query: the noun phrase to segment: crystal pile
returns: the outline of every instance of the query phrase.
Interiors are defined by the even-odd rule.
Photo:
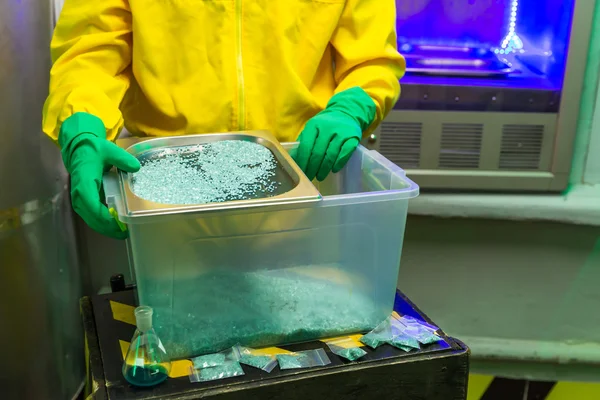
[[[444,340],[436,334],[438,328],[425,322],[406,315],[399,317],[392,315],[370,332],[360,338],[362,343],[374,349],[383,344],[389,344],[407,352],[421,348],[421,344],[426,345],[442,341]]]
[[[265,355],[259,355],[243,354],[240,358],[240,363],[261,369],[265,368],[273,361],[273,357]]]
[[[255,348],[275,344],[301,342],[320,337],[329,337],[369,330],[385,319],[386,312],[375,302],[371,293],[355,288],[351,291],[347,286],[285,270],[264,270],[246,273],[218,271],[208,273],[193,279],[178,280],[174,286],[163,280],[145,281],[144,292],[154,294],[142,300],[153,304],[155,313],[155,328],[173,358],[188,357],[222,350],[238,343]],[[176,295],[174,299],[169,295],[172,289]],[[170,308],[174,300],[177,304],[175,308]]]
[[[132,191],[141,198],[158,203],[184,205],[213,203],[254,198],[258,196],[267,197],[277,190],[278,184],[275,179],[277,163],[273,154],[268,148],[256,143],[240,140],[227,140],[207,144],[169,148],[153,153],[151,157],[141,159],[142,168],[132,176]]]
[[[306,355],[299,352],[300,353],[284,354],[280,354],[276,356],[281,370],[304,368],[308,366],[311,362],[310,358]]]
[[[366,355],[368,353],[359,347],[354,347],[352,348],[345,348],[337,350],[335,353],[339,356],[351,361],[354,361]]]
[[[216,366],[207,368],[196,369],[190,378],[191,382],[205,382],[228,378],[244,375],[244,371],[239,362],[235,361],[228,361],[221,365]]]
[[[226,361],[226,355],[223,353],[216,353],[214,354],[209,354],[197,357],[192,360],[194,367],[198,369],[218,366],[224,364]]]

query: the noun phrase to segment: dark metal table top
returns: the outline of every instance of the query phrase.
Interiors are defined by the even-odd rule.
[[[457,399],[466,399],[469,365],[469,350],[463,343],[440,332],[444,340],[407,353],[388,345],[384,345],[375,350],[365,348],[368,354],[356,362],[346,361],[331,353],[323,342],[318,341],[278,347],[288,350],[295,351],[320,348],[327,349],[331,364],[324,367],[301,370],[291,370],[281,371],[277,366],[270,374],[244,365],[245,376],[204,383],[190,383],[187,373],[191,362],[183,359],[174,363],[170,379],[156,387],[143,389],[135,388],[127,383],[121,373],[123,358],[135,329],[133,318],[134,292],[129,290],[100,296],[86,297],[81,300],[81,309],[86,335],[86,356],[88,360],[88,391],[93,399],[121,400],[126,399],[188,399],[213,398],[228,400],[274,399],[299,400],[328,398],[332,399]],[[394,311],[435,324],[401,293],[397,292]]]

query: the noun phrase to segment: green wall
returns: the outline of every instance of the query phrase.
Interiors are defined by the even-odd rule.
[[[477,219],[449,219],[409,216],[398,285],[415,303],[448,333],[466,342],[472,349],[474,371],[518,377],[532,376],[542,379],[578,380],[600,379],[600,228],[547,222],[509,221]]]

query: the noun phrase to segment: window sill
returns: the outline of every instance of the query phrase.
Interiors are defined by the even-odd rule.
[[[562,194],[544,195],[526,194],[437,194],[425,193],[414,199],[409,204],[409,214],[446,217],[483,218],[514,220],[540,220],[574,224],[600,226],[600,185],[589,186],[585,185],[575,185]]]

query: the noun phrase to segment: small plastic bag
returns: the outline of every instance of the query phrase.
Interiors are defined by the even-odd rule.
[[[191,360],[193,363],[195,369],[199,369],[220,366],[224,364],[229,361],[239,361],[239,354],[235,346],[233,347],[218,353],[208,354],[196,357]]]
[[[198,369],[190,366],[190,373],[189,378],[192,383],[213,381],[216,380],[245,375],[243,369],[238,361],[225,361],[223,364],[216,366]]]
[[[408,316],[394,316],[389,317],[373,330],[360,339],[361,342],[374,349],[385,343],[389,344],[408,352],[413,349],[420,349],[420,344],[427,344],[442,340],[439,336],[435,334],[437,328]]]
[[[440,336],[426,329],[410,327],[406,332],[416,339],[419,343],[424,344],[429,344],[438,342],[444,340]]]
[[[419,341],[415,338],[410,336],[403,332],[393,336],[392,339],[387,342],[388,343],[405,351],[408,349],[420,349]]]
[[[418,336],[417,340],[422,344],[429,344],[436,343],[444,340],[443,339],[443,338],[434,333],[424,333]]]
[[[366,345],[373,349],[375,349],[382,344],[386,343],[391,340],[393,336],[392,329],[391,321],[391,317],[386,318],[386,319],[370,332],[360,338],[361,343]]]
[[[418,326],[423,329],[427,330],[433,333],[437,331],[439,328],[430,324],[407,315],[404,315],[399,319],[404,325],[409,326]]]
[[[193,383],[200,382],[205,382],[245,375],[239,361],[240,357],[238,348],[235,346],[218,353],[203,355],[192,359],[193,365],[190,369],[189,381]]]
[[[423,321],[418,320],[409,316],[401,316],[400,321],[405,327],[404,332],[405,334],[414,338],[421,344],[429,344],[444,340],[435,332],[439,329],[438,328]]]
[[[308,368],[329,365],[331,362],[326,353],[323,349],[318,349],[314,350],[310,350],[285,354],[278,354],[276,357],[281,370],[292,369]]]
[[[356,346],[354,341],[349,338],[342,338],[325,342],[331,351],[333,353],[337,355],[350,361],[354,361],[366,355],[368,353],[361,348]]]
[[[401,345],[396,343],[392,343],[393,346],[406,352],[410,352],[410,351],[414,350],[414,348],[406,346]]]
[[[237,345],[235,347],[237,354],[239,354],[239,362],[242,364],[257,368],[269,373],[274,369],[277,364],[277,360],[275,355],[266,354],[262,351],[244,347]]]
[[[192,359],[193,365],[194,363],[194,368],[199,369],[203,368],[214,367],[222,365],[226,362],[226,354],[222,353],[216,353],[212,354],[209,354],[197,357]]]
[[[366,351],[359,347],[346,348],[340,347],[333,345],[327,345],[333,353],[337,355],[350,361],[354,361],[366,355],[367,353]]]

